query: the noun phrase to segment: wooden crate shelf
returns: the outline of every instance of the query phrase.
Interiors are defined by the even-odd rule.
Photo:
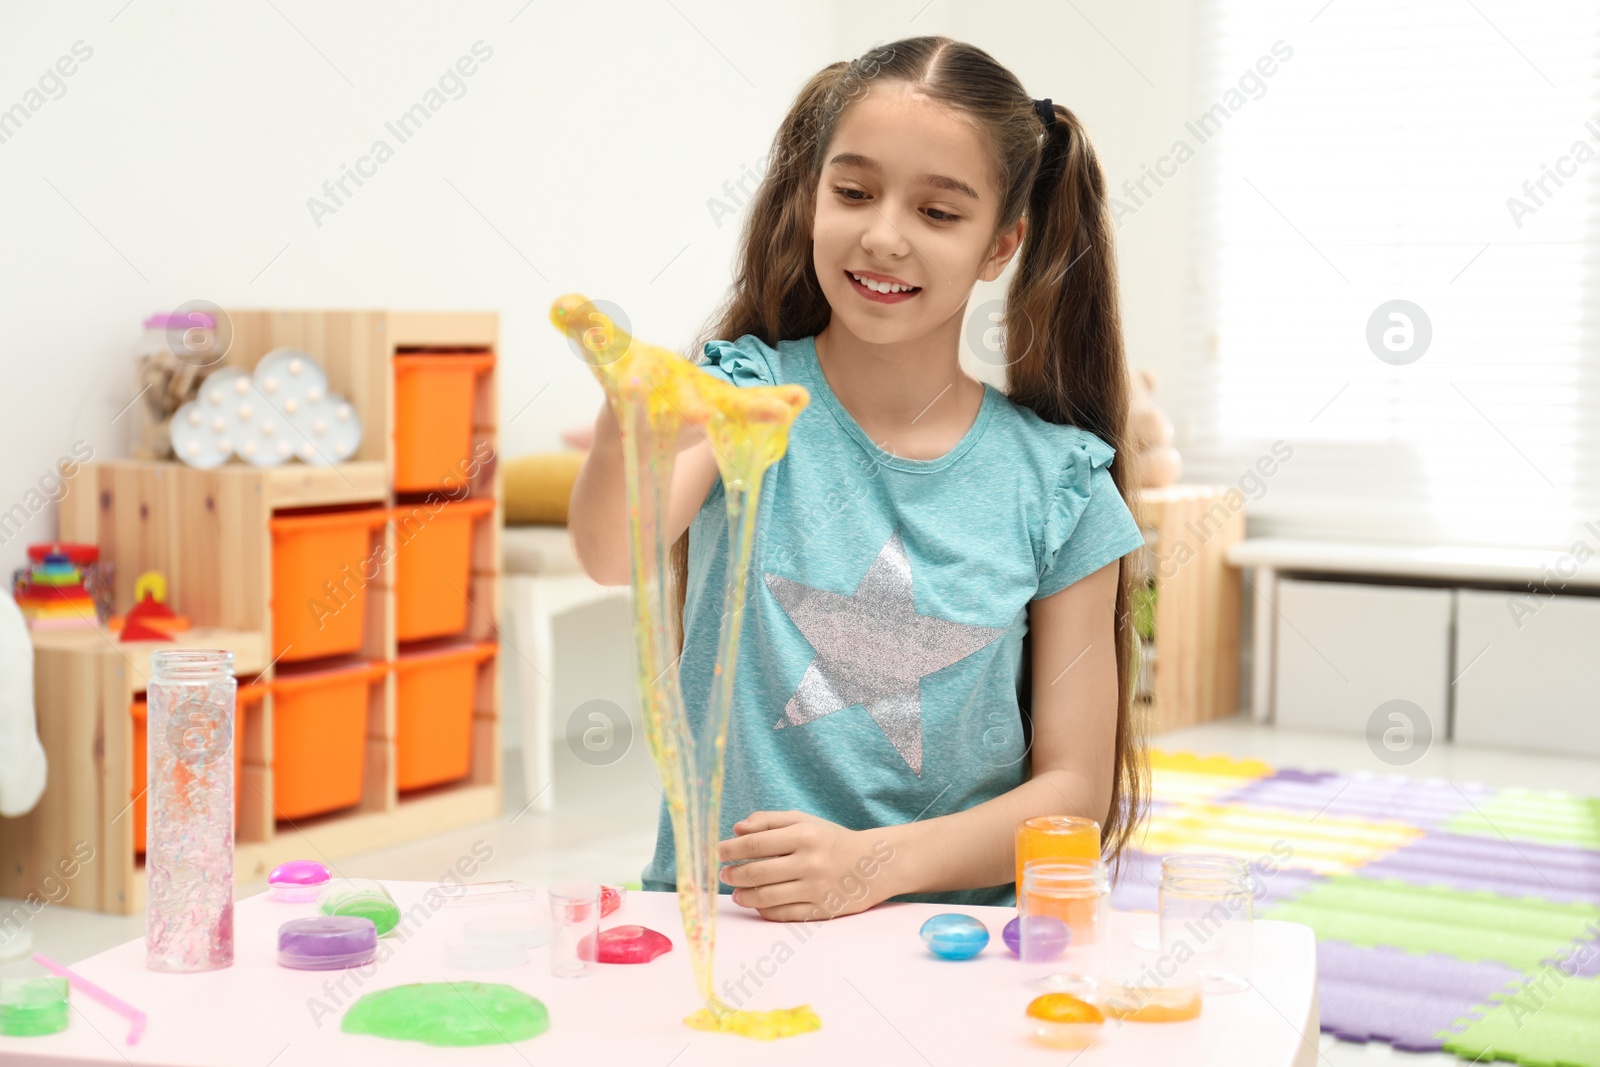
[[[36,707],[51,772],[44,797],[29,816],[0,823],[0,896],[45,898],[46,880],[81,841],[95,849],[61,904],[132,914],[144,908],[144,869],[133,853],[131,703],[148,678],[151,650],[177,646],[230,648],[240,681],[259,675],[269,683],[284,669],[273,643],[271,518],[303,508],[391,507],[427,494],[394,494],[394,355],[401,350],[498,351],[498,316],[493,312],[229,311],[234,339],[223,364],[249,370],[272,349],[292,346],[309,352],[326,370],[330,390],[347,396],[363,421],[363,441],[352,461],[326,468],[294,463],[265,469],[234,463],[206,472],[168,461],[133,459],[83,465],[61,506],[60,539],[97,543],[114,567],[116,610],[128,610],[139,573],[155,569],[167,576],[169,602],[196,626],[177,642],[123,644],[103,630],[48,631],[35,634]],[[396,676],[392,668],[372,685],[366,716],[365,767],[360,802],[348,810],[292,821],[274,817],[273,699],[271,689],[236,741],[244,747],[235,851],[236,881],[255,882],[284,860],[312,857],[333,860],[498,817],[502,802],[498,656],[479,665],[472,721],[470,773],[460,781],[402,796],[396,789]],[[496,501],[471,538],[468,624],[456,642],[499,641],[502,507],[497,466],[497,370],[478,376],[473,401],[473,453],[460,481],[474,495]],[[380,562],[366,586],[366,626],[360,653],[332,661],[306,661],[307,668],[345,661],[397,660],[394,562],[399,546],[393,522],[374,528],[370,544]]]
[[[1233,716],[1238,711],[1240,631],[1240,574],[1226,561],[1229,548],[1243,538],[1245,521],[1242,502],[1228,497],[1239,490],[1226,486],[1178,485],[1140,492],[1136,514],[1148,538],[1143,563],[1155,589],[1153,698],[1140,702],[1149,732],[1157,733]]]
[[[386,472],[382,462],[358,461],[326,467],[311,467],[297,463],[261,470],[260,485],[266,507],[273,509],[283,509],[385,501],[387,495]]]

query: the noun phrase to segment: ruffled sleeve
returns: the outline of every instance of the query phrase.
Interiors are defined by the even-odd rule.
[[[1115,451],[1092,433],[1075,429],[1056,482],[1043,536],[1043,556],[1036,599],[1051,595],[1144,545],[1143,533],[1116,486],[1109,469]]]
[[[769,357],[771,352],[755,335],[747,334],[735,341],[715,340],[707,342],[704,346],[701,366],[707,373],[740,387],[775,384],[776,380]]]

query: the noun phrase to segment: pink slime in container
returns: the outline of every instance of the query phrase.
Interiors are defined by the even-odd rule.
[[[324,885],[331,880],[331,873],[325,865],[312,860],[294,860],[278,865],[268,876],[270,899],[277,901],[294,903],[315,901]]]

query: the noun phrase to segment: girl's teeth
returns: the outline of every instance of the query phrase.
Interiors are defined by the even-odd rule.
[[[861,284],[875,292],[886,294],[911,291],[912,287],[899,286],[860,277],[852,274],[853,278]]]

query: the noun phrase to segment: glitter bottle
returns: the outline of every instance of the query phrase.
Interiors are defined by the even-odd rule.
[[[208,971],[233,963],[233,853],[235,680],[232,674],[233,653],[219,649],[169,649],[152,652],[152,672],[147,685],[148,722],[147,741],[148,793],[146,963],[151,970],[174,972]]]

